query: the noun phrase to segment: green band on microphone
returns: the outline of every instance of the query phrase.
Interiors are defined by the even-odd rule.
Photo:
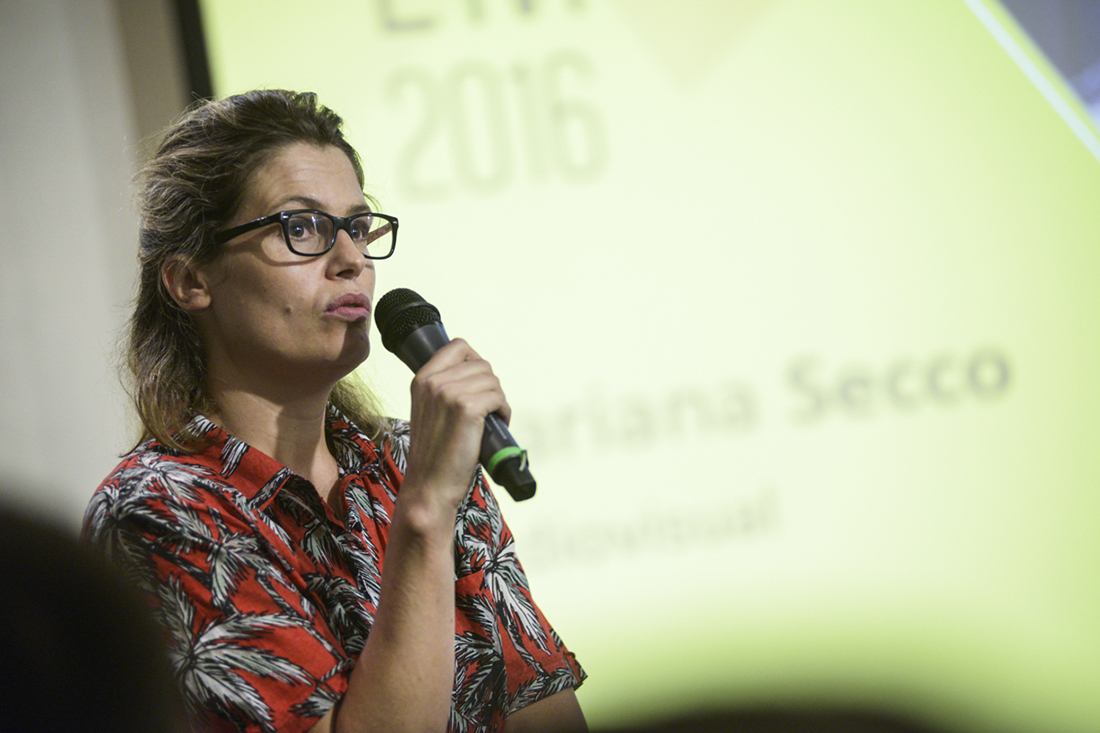
[[[516,446],[509,446],[499,450],[489,459],[488,463],[485,467],[488,473],[492,475],[498,464],[502,461],[517,455],[522,456],[526,451]]]

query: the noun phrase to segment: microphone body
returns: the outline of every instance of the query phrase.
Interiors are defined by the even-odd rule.
[[[379,300],[375,312],[376,322],[385,347],[403,361],[413,372],[417,372],[436,352],[450,341],[441,322],[438,310],[409,289],[395,289]],[[487,415],[478,460],[496,483],[505,488],[514,501],[522,501],[533,497],[537,484],[530,472],[526,452],[518,446],[503,420],[496,413]]]

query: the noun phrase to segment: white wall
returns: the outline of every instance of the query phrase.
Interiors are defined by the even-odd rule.
[[[128,410],[114,364],[117,338],[124,323],[135,269],[136,218],[130,203],[130,182],[139,154],[132,91],[116,7],[112,0],[4,0],[0,5],[0,193],[4,214],[0,250],[0,479],[3,498],[29,507],[75,529],[90,494],[129,445]]]

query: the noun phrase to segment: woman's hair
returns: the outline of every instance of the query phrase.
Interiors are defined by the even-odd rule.
[[[235,214],[254,172],[290,144],[301,143],[336,147],[347,154],[362,188],[365,179],[359,156],[342,134],[342,118],[317,102],[315,94],[276,90],[255,90],[217,101],[200,101],[167,130],[154,155],[139,174],[139,280],[134,312],[129,325],[126,361],[131,379],[130,392],[143,428],[141,441],[152,437],[178,450],[194,450],[195,442],[185,429],[192,417],[213,407],[206,389],[207,368],[203,349],[191,315],[178,306],[162,282],[163,263],[174,257],[199,266],[217,259],[221,250],[212,240]],[[374,399],[351,374],[334,389],[329,401],[362,430],[376,439],[385,428]]]

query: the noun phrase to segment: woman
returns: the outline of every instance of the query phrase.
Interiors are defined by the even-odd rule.
[[[494,411],[507,418],[510,410],[491,367],[460,338],[439,351],[413,379],[410,423],[381,420],[347,378],[369,353],[369,319],[375,284],[374,260],[390,256],[396,239],[397,220],[375,213],[363,192],[364,177],[357,155],[341,134],[341,119],[306,93],[257,91],[198,106],[171,128],[143,174],[140,284],[128,345],[134,397],[145,432],[143,441],[100,486],[87,512],[84,536],[122,563],[153,598],[170,639],[173,664],[190,702],[210,729],[264,731],[576,730],[585,725],[573,691],[586,676],[532,602],[506,526],[476,463],[484,418]]]

